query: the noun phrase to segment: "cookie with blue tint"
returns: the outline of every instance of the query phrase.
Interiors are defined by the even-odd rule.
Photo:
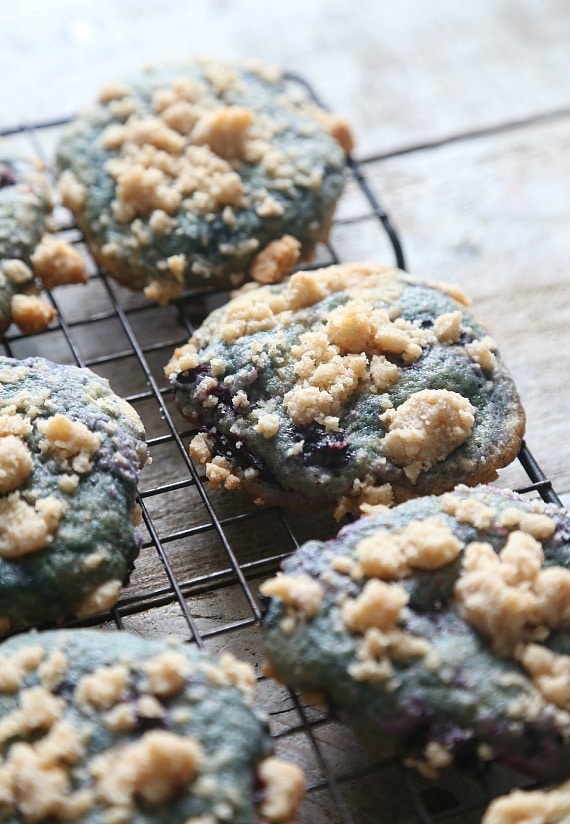
[[[112,392],[107,382],[89,370],[54,364],[36,357],[20,361],[0,357],[0,635],[20,627],[59,621],[70,616],[85,617],[112,607],[138,553],[141,541],[135,525],[141,516],[135,502],[137,480],[147,455],[142,423],[132,407]]]
[[[351,146],[350,133],[345,123],[313,105],[304,94],[290,92],[279,72],[251,63],[231,65],[203,59],[177,65],[150,68],[131,81],[104,87],[96,105],[81,114],[63,137],[57,153],[63,202],[73,211],[96,260],[121,283],[163,303],[194,287],[235,287],[247,277],[271,283],[292,271],[299,257],[309,258],[316,244],[327,237],[334,207],[343,187],[346,152]]]
[[[402,271],[371,264],[348,264],[297,274],[281,284],[243,288],[233,300],[210,315],[185,346],[176,351],[166,369],[182,414],[203,428],[190,445],[193,458],[204,464],[212,486],[243,487],[262,500],[300,507],[337,505],[337,515],[417,495],[444,492],[460,482],[472,485],[493,479],[497,469],[509,463],[517,454],[524,429],[524,413],[513,381],[502,361],[493,340],[466,309],[466,297],[453,287],[421,281]]]
[[[364,741],[384,756],[398,756],[430,777],[455,761],[459,765],[496,760],[544,781],[560,780],[570,773],[570,519],[565,511],[488,486],[472,489],[462,486],[449,493],[410,500],[382,514],[365,517],[343,528],[330,542],[309,541],[283,563],[283,573],[262,584],[261,592],[270,599],[265,620],[265,646],[270,672],[296,689],[324,693],[333,712],[352,725]]]
[[[303,795],[303,778],[299,768],[274,757],[265,718],[253,705],[254,669],[227,654],[217,661],[187,645],[151,641],[126,633],[85,630],[62,630],[16,636],[0,645],[0,819],[11,824],[78,822],[127,824],[292,824]]]
[[[49,289],[64,283],[83,283],[86,279],[85,264],[80,254],[67,243],[46,234],[46,226],[52,207],[50,190],[45,177],[39,166],[27,160],[0,156],[0,336],[13,321],[25,333],[34,333],[43,330],[57,314],[52,305],[38,297],[39,288],[43,286]]]

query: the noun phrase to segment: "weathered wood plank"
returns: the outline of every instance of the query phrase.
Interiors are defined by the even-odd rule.
[[[476,3],[458,3],[454,0],[402,0],[391,4],[365,0],[352,7],[343,0],[294,0],[269,6],[262,0],[199,0],[185,4],[172,0],[138,2],[135,15],[130,4],[104,0],[62,0],[56,4],[40,4],[35,0],[0,4],[1,49],[0,76],[11,80],[3,84],[1,124],[70,113],[90,100],[102,83],[136,71],[142,63],[182,59],[197,53],[217,56],[259,58],[305,75],[330,106],[345,113],[353,121],[361,153],[369,155],[570,105],[567,79],[570,73],[570,8],[564,0],[480,0]]]
[[[367,166],[368,172],[404,238],[409,268],[421,276],[456,281],[473,297],[473,309],[494,336],[517,381],[528,415],[527,442],[561,494],[570,491],[570,463],[567,449],[570,442],[570,358],[570,280],[567,275],[570,246],[568,215],[570,204],[570,161],[567,148],[570,140],[570,117],[553,122],[393,158]]]

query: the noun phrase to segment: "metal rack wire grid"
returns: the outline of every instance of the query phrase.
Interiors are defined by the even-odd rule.
[[[172,394],[162,372],[175,347],[184,343],[202,319],[228,296],[211,292],[190,292],[171,305],[159,307],[110,280],[89,255],[82,236],[65,209],[55,207],[58,234],[76,245],[87,261],[90,276],[87,285],[58,288],[48,295],[59,315],[43,333],[26,336],[11,328],[0,346],[1,353],[18,358],[37,354],[59,363],[73,363],[91,369],[109,380],[113,389],[136,408],[145,425],[152,462],[142,472],[139,497],[143,513],[144,542],[136,566],[114,610],[83,623],[109,631],[122,628],[149,638],[177,635],[215,655],[225,649],[252,663],[258,674],[258,703],[267,712],[277,752],[303,766],[309,787],[301,818],[302,824],[412,824],[467,824],[479,821],[489,798],[524,783],[522,776],[493,765],[477,776],[452,769],[442,780],[427,780],[392,760],[380,760],[362,748],[349,729],[328,716],[324,710],[261,675],[262,654],[258,584],[277,571],[281,560],[308,538],[330,538],[339,528],[328,516],[307,516],[275,507],[256,507],[244,493],[208,490],[202,471],[188,456],[188,443],[195,431],[187,429],[175,409]],[[349,160],[347,183],[327,245],[322,245],[311,268],[331,263],[364,258],[390,261],[405,269],[401,241],[367,177],[367,163]],[[38,155],[50,169],[54,149],[67,117],[49,122],[19,125],[1,132],[5,151]],[[515,470],[509,470],[509,486],[558,504],[559,498],[524,444]],[[290,76],[290,83],[300,83],[320,103],[304,79]]]

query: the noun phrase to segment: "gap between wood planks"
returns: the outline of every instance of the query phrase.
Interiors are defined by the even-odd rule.
[[[476,139],[512,131],[529,126],[556,121],[570,116],[570,106],[532,115],[522,118],[506,121],[502,123],[456,133],[424,142],[412,144],[384,152],[371,154],[359,158],[359,163],[369,163],[401,156],[424,150],[442,147],[451,144],[469,140]]]

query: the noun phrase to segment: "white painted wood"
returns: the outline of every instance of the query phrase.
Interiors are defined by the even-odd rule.
[[[567,455],[570,442],[570,358],[570,280],[567,273],[570,256],[569,214],[570,210],[570,117],[551,122],[389,159],[368,165],[368,173],[403,236],[410,270],[427,277],[455,281],[473,298],[473,309],[496,340],[519,386],[528,417],[527,442],[561,493],[570,491],[570,462]]]
[[[101,84],[137,70],[142,63],[182,59],[197,53],[225,57],[256,57],[304,74],[330,106],[350,116],[363,155],[381,152],[570,105],[570,5],[564,0],[481,0],[461,3],[456,0],[359,0],[358,4],[340,0],[285,0],[279,4],[258,0],[163,0],[159,4],[151,0],[8,0],[0,4],[0,75],[3,79],[1,124],[71,112],[90,100]]]

